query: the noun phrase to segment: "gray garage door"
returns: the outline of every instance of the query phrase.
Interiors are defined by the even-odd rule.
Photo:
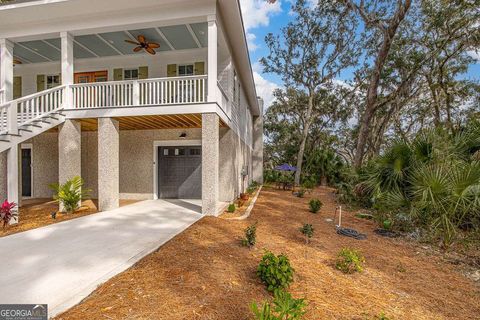
[[[195,199],[201,199],[201,146],[181,146],[176,147],[158,147],[158,197],[164,199],[172,198]]]

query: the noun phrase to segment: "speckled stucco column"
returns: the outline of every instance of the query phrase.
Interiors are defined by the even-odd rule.
[[[119,126],[118,121],[111,118],[98,118],[98,192],[99,210],[104,211],[111,210],[119,207]]]
[[[4,201],[7,197],[7,151],[5,151],[0,153],[0,201]]]
[[[252,176],[253,180],[263,185],[263,146],[264,148],[263,139],[263,118],[260,116],[258,116],[253,118],[253,139],[252,162]]]
[[[202,213],[209,215],[217,215],[217,206],[219,195],[219,118],[217,114],[213,113],[202,114]]]
[[[59,150],[59,183],[62,184],[76,176],[81,176],[81,127],[80,123],[74,120],[66,120],[60,127],[58,136]],[[62,205],[59,210],[63,211]]]

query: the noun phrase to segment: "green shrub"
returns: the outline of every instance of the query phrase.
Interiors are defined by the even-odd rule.
[[[383,229],[387,230],[391,230],[392,226],[392,220],[388,219],[387,219],[383,221],[382,225]]]
[[[242,243],[244,246],[253,247],[256,243],[256,229],[257,223],[254,224],[250,226],[245,229],[245,237],[242,241]]]
[[[53,199],[61,204],[67,213],[72,213],[76,211],[79,207],[80,201],[87,198],[91,190],[83,188],[84,182],[82,178],[77,175],[63,184],[52,184],[49,186],[54,192]]]
[[[270,251],[266,251],[257,269],[257,274],[266,286],[268,291],[272,292],[277,289],[284,289],[288,288],[290,284],[293,280],[294,269],[291,267],[290,262],[287,256],[283,254],[277,256]]]
[[[286,319],[293,320],[297,320],[301,319],[305,312],[306,303],[304,299],[296,299],[292,298],[291,294],[282,290],[275,290],[274,296],[273,305],[268,302],[264,302],[262,307],[260,308],[255,302],[251,304],[251,309],[254,314],[256,320],[282,320]]]
[[[336,263],[336,268],[341,271],[347,274],[351,274],[355,272],[363,272],[363,265],[365,261],[364,257],[358,251],[348,248],[344,248],[339,252]]]
[[[230,213],[234,213],[236,209],[236,207],[234,203],[230,203],[227,209],[227,211]]]
[[[301,188],[295,193],[296,196],[300,198],[304,198],[305,193],[305,189]]]
[[[323,205],[323,203],[318,199],[311,199],[309,203],[310,211],[310,212],[315,213],[316,213],[320,210]]]
[[[302,228],[300,228],[301,233],[305,236],[306,243],[308,244],[310,239],[311,238],[312,238],[314,233],[314,229],[312,225],[313,224],[304,224]]]

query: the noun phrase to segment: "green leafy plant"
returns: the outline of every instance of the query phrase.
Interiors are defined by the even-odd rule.
[[[53,199],[61,204],[67,213],[72,213],[78,210],[81,199],[85,199],[89,196],[90,190],[83,188],[84,182],[82,178],[77,175],[63,184],[51,184],[50,187],[54,192]]]
[[[392,226],[392,221],[389,219],[385,219],[387,220],[384,220],[382,224],[383,228],[383,229],[387,230],[391,230]]]
[[[310,211],[310,212],[315,213],[316,213],[320,210],[323,205],[323,203],[318,199],[311,199],[309,203]]]
[[[295,193],[296,196],[300,198],[304,198],[305,192],[306,192],[305,189],[301,188]]]
[[[363,255],[359,252],[355,250],[348,248],[344,248],[339,252],[336,263],[336,268],[344,273],[349,274],[356,272],[363,272],[363,265],[365,261]]]
[[[301,319],[305,313],[306,304],[305,299],[296,299],[292,297],[290,293],[282,290],[275,290],[274,294],[274,298],[272,303],[266,302],[260,307],[254,301],[250,307],[254,315],[256,320],[297,320]]]
[[[277,256],[270,251],[266,251],[257,269],[257,274],[265,285],[267,286],[267,290],[271,292],[275,291],[277,289],[284,289],[288,288],[290,284],[293,280],[293,275],[294,271],[287,256],[283,254]]]
[[[309,224],[305,223],[302,228],[300,228],[301,233],[305,236],[306,243],[308,244],[310,240],[313,236],[314,232],[314,229],[312,225],[313,224]]]
[[[242,241],[242,243],[244,246],[253,247],[256,243],[256,231],[257,223],[247,227],[245,230],[245,237]]]
[[[230,213],[234,213],[236,209],[236,207],[234,203],[230,203],[227,209],[227,211]]]

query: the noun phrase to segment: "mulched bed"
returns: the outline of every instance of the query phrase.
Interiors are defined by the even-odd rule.
[[[30,200],[25,200],[22,206],[19,210],[19,224],[8,226],[4,229],[0,228],[0,238],[9,235],[37,228],[60,222],[77,218],[88,215],[93,214],[98,212],[96,200],[84,200],[80,209],[73,214],[69,214],[58,212],[58,203],[49,199],[34,199]],[[120,203],[121,206],[137,202],[136,200],[121,200]],[[51,217],[52,212],[57,212],[55,220]]]
[[[333,222],[327,222],[325,218],[333,218],[336,204],[332,189],[321,188],[302,198],[293,197],[290,191],[263,189],[250,216],[247,220],[236,221],[206,217],[125,272],[114,277],[102,285],[81,303],[55,319],[253,319],[249,307],[252,301],[261,301],[271,297],[254,273],[265,248],[277,253],[287,253],[296,271],[295,280],[290,289],[294,297],[305,297],[309,303],[305,319],[373,319],[383,312],[390,319],[478,319],[480,312],[480,287],[461,274],[456,266],[449,264],[432,252],[419,250],[415,245],[400,238],[387,238],[376,235],[373,231],[376,227],[373,222],[354,217],[354,212],[344,211],[342,225],[366,234],[369,238],[361,241],[336,234]],[[340,249],[347,246],[361,251],[367,260],[364,272],[346,276],[334,268],[334,261]],[[258,221],[256,247],[251,250],[240,245],[245,227]],[[307,246],[299,229],[303,223],[312,223],[316,234]],[[308,213],[308,201],[313,197],[319,197],[325,205],[318,214]]]

